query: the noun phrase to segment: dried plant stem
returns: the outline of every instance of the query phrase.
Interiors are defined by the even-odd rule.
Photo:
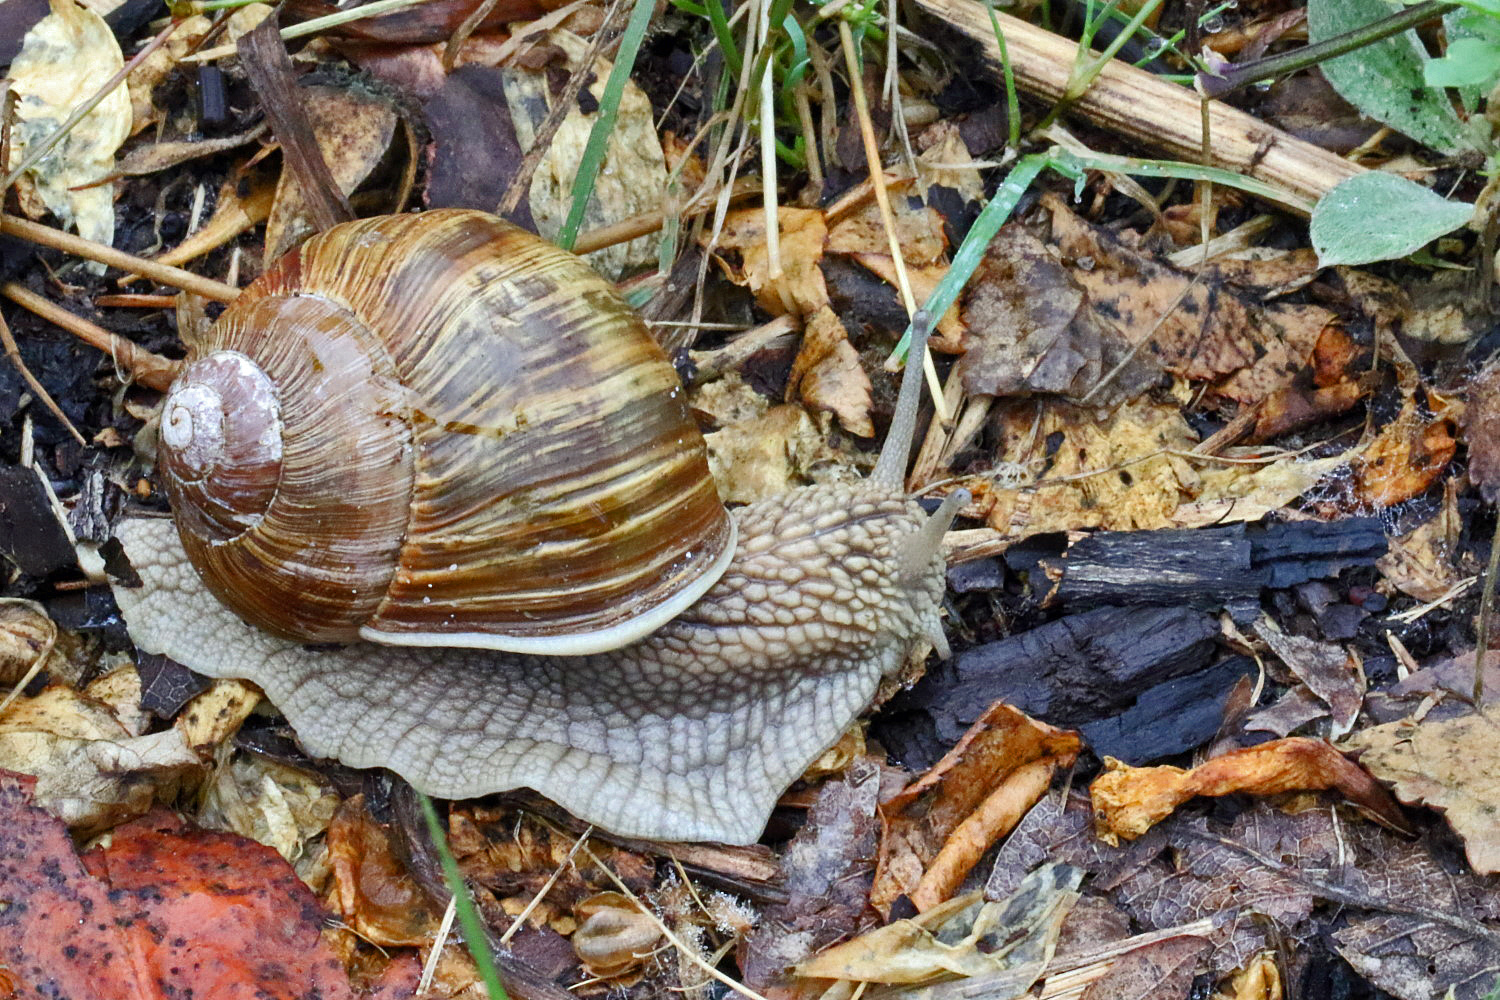
[[[884,173],[852,34],[846,20],[839,19],[840,39],[849,76],[849,83],[859,125],[873,191],[887,236],[901,299],[909,318],[914,318],[918,308],[910,284],[884,179]],[[931,355],[923,344],[922,361],[929,391],[934,403],[937,420],[946,424],[951,417],[944,402],[944,392]]]
[[[240,292],[233,286],[126,252],[46,226],[11,216],[0,216],[0,231],[32,242],[127,271],[133,271],[149,279],[225,303],[232,302]]]
[[[668,215],[662,211],[653,211],[634,216],[581,234],[575,242],[573,252],[581,255],[606,247],[629,241],[660,230]],[[671,213],[671,218],[684,221],[713,209],[720,192],[716,190],[700,196],[686,206]],[[730,188],[729,203],[740,201],[760,191],[760,179],[756,177],[738,178]]]
[[[1198,94],[1115,59],[1104,66],[1088,90],[1070,108],[1070,113],[1180,160],[1197,160],[1202,148],[1202,111]],[[1209,102],[1214,165],[1284,188],[1306,201],[1301,213],[1337,183],[1367,170],[1218,101]],[[1009,61],[1020,89],[1052,102],[1064,98],[1078,43],[997,11],[994,16],[1004,34]],[[951,25],[979,46],[981,60],[999,79],[1004,69],[990,16],[983,5],[969,0],[914,0],[918,9]]]
[[[1487,658],[1492,610],[1495,592],[1495,578],[1500,569],[1500,510],[1497,510],[1496,526],[1492,535],[1491,552],[1484,580],[1477,626],[1475,660],[1473,684],[1473,700],[1477,710],[1483,711],[1484,681],[1484,666]]]
[[[131,342],[68,311],[47,299],[13,282],[0,285],[0,294],[26,309],[64,329],[100,350],[105,352],[136,381],[158,391],[167,391],[181,364],[144,350]]]
[[[36,397],[44,404],[79,443],[86,446],[88,442],[73,424],[53,398],[36,378],[25,364],[19,352],[18,346],[8,325],[0,314],[0,341],[6,354]]]

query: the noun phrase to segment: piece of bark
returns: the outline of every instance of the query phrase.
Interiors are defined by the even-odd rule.
[[[1103,607],[1063,618],[1015,636],[973,648],[940,665],[911,690],[894,697],[878,719],[875,734],[907,767],[929,768],[967,729],[985,707],[1000,699],[1052,725],[1077,727],[1118,714],[1132,705],[1140,695],[1160,683],[1205,669],[1213,658],[1219,626],[1211,615],[1183,606],[1169,607]]]
[[[1096,533],[1076,541],[1057,564],[1064,574],[1057,595],[1066,607],[1081,608],[1112,604],[1183,604],[1206,611],[1221,609],[1239,600],[1258,598],[1262,588],[1279,589],[1335,575],[1351,567],[1370,564],[1387,550],[1383,529],[1376,518],[1348,518],[1332,522],[1303,521],[1258,525],[1235,524],[1209,528]]]
[[[349,202],[337,185],[321,152],[306,112],[298,98],[299,90],[295,73],[273,17],[266,17],[257,27],[241,37],[239,44],[240,62],[259,98],[282,150],[284,169],[291,171],[301,189],[308,214],[320,232],[356,217]]]
[[[1081,725],[1085,740],[1096,755],[1113,757],[1137,765],[1189,751],[1206,743],[1216,735],[1223,721],[1225,705],[1239,677],[1255,677],[1258,668],[1248,657],[1231,657],[1206,669],[1156,685],[1141,693],[1133,705],[1116,715]]]
[[[43,483],[35,470],[4,464],[0,469],[0,562],[8,561],[29,576],[42,577],[76,562],[76,554],[59,520]]]

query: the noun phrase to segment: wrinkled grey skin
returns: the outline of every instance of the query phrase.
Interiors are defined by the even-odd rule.
[[[333,650],[307,648],[257,632],[218,604],[200,584],[168,520],[131,519],[117,530],[143,587],[113,587],[135,643],[211,676],[241,678],[258,684],[289,720],[308,752],[359,767],[387,766],[430,795],[463,798],[525,786],[535,789],[591,823],[621,834],[655,839],[754,842],[780,793],[866,708],[882,677],[896,672],[916,646],[929,641],[944,649],[939,615],[944,579],[937,530],[918,535],[926,515],[894,491],[869,482],[807,488],[736,511],[740,543],[725,577],[687,612],[648,638],[619,650],[585,657],[545,658],[485,651],[353,645]]]

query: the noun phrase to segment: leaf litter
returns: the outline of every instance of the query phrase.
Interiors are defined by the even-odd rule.
[[[1493,500],[1493,366],[1463,374],[1425,352],[1414,365],[1397,344],[1463,345],[1480,331],[1441,280],[1405,288],[1361,271],[1320,272],[1310,250],[1255,247],[1194,265],[1201,205],[1171,204],[1126,225],[1108,198],[1152,194],[1125,181],[1095,186],[1093,204],[1048,191],[993,241],[966,293],[935,324],[967,398],[934,466],[974,494],[967,513],[986,525],[992,587],[950,601],[954,634],[1017,633],[1092,612],[1066,582],[1068,545],[1098,530],[1146,535],[1240,521],[1338,525],[1352,514],[1381,513],[1391,542],[1383,558],[1304,555],[1325,598],[1295,605],[1301,585],[1257,577],[1251,605],[1226,599],[1213,638],[1183,643],[1167,676],[1072,731],[997,701],[920,777],[892,763],[879,741],[853,740],[789,793],[771,834],[778,852],[700,854],[691,872],[654,846],[603,844],[506,802],[451,809],[448,836],[491,929],[515,928],[507,947],[548,981],[642,996],[667,987],[704,997],[703,967],[733,957],[748,984],[773,996],[957,996],[967,989],[1050,994],[1091,976],[1087,996],[1185,996],[1205,974],[1236,995],[1279,996],[1310,972],[1305,954],[1267,957],[1279,942],[1323,943],[1369,983],[1398,997],[1484,995],[1499,968],[1490,717],[1461,703],[1462,665],[1433,681],[1402,644],[1389,602],[1428,602],[1405,635],[1422,666],[1462,648],[1452,598],[1478,569],[1464,476]],[[96,947],[115,948],[166,974],[188,954],[217,970],[192,989],[247,990],[265,970],[332,995],[413,995],[420,958],[429,957],[443,996],[478,988],[472,964],[457,944],[435,948],[444,910],[434,871],[389,795],[278,745],[253,688],[218,681],[156,721],[142,709],[142,674],[33,610],[0,629],[0,676],[17,694],[0,715],[0,765],[36,776],[0,779],[0,803],[59,879],[0,865],[34,923],[0,923],[0,983],[36,990],[36,969],[112,982]],[[897,268],[868,182],[841,198],[810,190],[778,206],[772,242],[763,206],[732,208],[672,240],[702,249],[743,298],[724,311],[745,326],[782,322],[777,338],[692,387],[723,496],[743,503],[810,479],[851,477],[870,464],[849,438],[878,439],[889,404],[880,362],[903,325],[900,270],[919,302],[937,286],[985,188],[974,121],[939,120],[912,136],[915,156],[887,176],[903,268]],[[327,43],[416,102],[337,79],[299,88],[321,152],[345,195],[386,198],[403,173],[429,204],[498,203],[539,128],[562,121],[522,201],[533,222],[556,228],[610,63],[581,59],[605,17],[591,6],[474,28],[446,69],[444,45],[463,17],[432,7],[441,42],[382,18],[378,45],[347,34]],[[128,125],[127,175],[187,169],[211,212],[166,258],[190,263],[266,223],[266,260],[309,227],[295,180],[261,149],[253,121],[203,143],[179,134],[180,75],[207,22],[197,19],[133,73],[127,109],[76,131],[53,159],[71,171],[21,189],[22,210],[114,226],[109,174]],[[588,229],[663,211],[710,173],[702,147],[657,142],[660,87],[632,85]],[[1125,765],[1098,750],[1174,697],[1198,699],[1223,721],[1185,725],[1172,753]],[[35,928],[110,904],[122,917],[43,964]],[[608,271],[664,265],[636,287],[649,296],[671,292],[662,240],[647,234],[595,258]],[[158,905],[268,946],[271,966],[185,933],[178,945]],[[231,856],[245,898],[278,899],[286,911],[230,911],[194,865],[220,872]],[[87,38],[49,66],[120,67],[119,53],[93,58],[101,27],[83,15]],[[505,103],[509,145],[465,109]],[[559,76],[588,74],[578,108],[558,107]],[[1336,634],[1331,606],[1384,628]],[[1211,227],[1245,205],[1216,189]],[[1122,622],[1152,605],[1116,588]],[[266,12],[255,4],[228,29],[231,38]],[[68,837],[106,839],[78,857]],[[329,63],[321,40],[298,57]],[[159,811],[166,802],[204,830]]]

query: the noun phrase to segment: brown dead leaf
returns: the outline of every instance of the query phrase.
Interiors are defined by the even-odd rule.
[[[927,911],[949,898],[987,849],[1007,833],[1044,793],[1057,769],[1070,767],[1082,745],[1078,734],[1039,722],[1003,702],[996,702],[979,717],[949,753],[925,774],[880,807],[885,831],[870,904],[885,915],[899,895],[907,895],[919,911]]]
[[[1332,312],[1320,306],[1262,302],[1230,285],[1203,280],[1191,287],[1192,276],[1145,254],[1075,215],[1063,199],[1049,192],[1041,202],[1051,212],[1052,236],[1074,278],[1085,288],[1097,309],[1110,317],[1124,335],[1134,341],[1150,336],[1147,349],[1168,371],[1186,378],[1213,382],[1216,393],[1244,404],[1257,402],[1288,383],[1306,365],[1323,328],[1335,318]]]
[[[64,652],[65,636],[40,605],[25,600],[2,600],[0,604],[0,703],[4,702],[15,685],[23,685],[44,672],[55,678],[77,678],[79,671],[70,669]]]
[[[847,431],[861,437],[873,437],[875,430],[870,418],[871,384],[860,362],[858,353],[849,342],[847,330],[831,308],[822,306],[808,318],[802,343],[788,379],[786,393],[789,402],[800,389],[801,399],[811,407],[833,413]]]
[[[821,948],[854,934],[867,911],[868,893],[878,835],[876,809],[881,783],[880,766],[868,759],[856,759],[842,778],[827,781],[820,789],[804,825],[790,843],[783,860],[785,901],[768,909],[741,951],[740,966],[747,983],[758,990],[784,989],[788,971]]]
[[[236,237],[265,221],[275,200],[276,188],[268,177],[257,171],[252,173],[244,185],[228,182],[221,188],[214,212],[203,226],[186,237],[178,245],[154,258],[162,263],[181,266],[228,243]],[[246,189],[242,194],[240,189],[243,185]]]
[[[1270,617],[1262,616],[1255,625],[1255,632],[1269,646],[1271,650],[1309,690],[1328,706],[1332,720],[1332,737],[1336,738],[1346,733],[1353,727],[1363,703],[1365,682],[1357,654],[1333,643],[1319,642],[1303,636],[1284,633]]]
[[[199,773],[204,764],[175,729],[134,737],[104,703],[88,698],[65,686],[52,685],[33,698],[18,698],[0,717],[0,767],[35,777],[35,799],[83,836],[145,813],[159,798],[170,798],[183,780]]]
[[[1424,493],[1449,465],[1456,450],[1452,408],[1441,398],[1430,392],[1425,394],[1427,406],[1420,405],[1416,399],[1408,398],[1396,418],[1383,426],[1374,440],[1352,464],[1357,500],[1374,506],[1385,507],[1411,499]]]
[[[388,830],[369,816],[362,793],[343,801],[328,827],[327,843],[334,876],[333,888],[328,900],[330,907],[362,938],[380,946],[420,945],[432,941],[441,920],[426,892],[411,877],[403,860],[393,852]]]
[[[730,280],[751,290],[761,307],[773,315],[809,316],[829,303],[828,292],[819,266],[827,238],[827,230],[821,211],[781,206],[778,210],[780,275],[772,276],[766,238],[765,213],[760,207],[729,211],[716,245],[717,250],[737,252],[741,261],[737,267],[726,261],[721,253],[718,258]]]
[[[1082,287],[1038,239],[1018,223],[1005,226],[991,243],[963,301],[964,353],[958,364],[966,392],[999,396],[1053,393],[1079,402],[1130,352],[1130,345],[1112,324],[1100,323]],[[1094,398],[1103,407],[1134,395],[1160,378],[1160,369],[1148,358],[1137,358]]]
[[[794,484],[803,480],[812,464],[830,456],[824,434],[802,406],[781,405],[706,435],[710,468],[723,498],[729,502],[750,502],[783,493]]]
[[[1021,401],[997,406],[990,420],[998,432],[997,465],[1011,467],[1022,484],[1041,480],[1035,487],[1000,488],[974,483],[971,489],[980,505],[972,516],[986,517],[990,526],[1008,537],[1060,530],[1148,530],[1168,525],[1180,506],[1198,493],[1199,473],[1193,464],[1172,452],[1188,451],[1199,442],[1176,402],[1144,398],[1123,403],[1111,412],[1073,406],[1057,401]]]
[[[1358,754],[1360,763],[1377,778],[1391,786],[1400,800],[1411,805],[1426,805],[1439,811],[1464,841],[1470,865],[1480,874],[1500,873],[1500,757],[1500,723],[1485,713],[1471,713],[1454,718],[1418,721],[1409,719],[1365,729],[1348,737],[1342,745]]]
[[[913,266],[936,264],[943,261],[947,245],[942,216],[929,205],[911,206],[907,199],[895,199],[891,206],[898,243],[904,263]],[[859,210],[844,216],[829,229],[825,248],[828,253],[890,258],[890,243],[878,204],[872,197]]]
[[[1409,829],[1397,806],[1371,776],[1325,741],[1308,738],[1286,738],[1224,754],[1190,770],[1169,766],[1134,768],[1113,758],[1105,758],[1106,770],[1091,785],[1098,835],[1108,843],[1139,837],[1183,803],[1198,795],[1220,796],[1238,792],[1264,796],[1293,791],[1334,789],[1372,818],[1404,833]]]
[[[1201,937],[1182,935],[1169,938],[1131,950],[1114,962],[1103,976],[1089,985],[1080,1000],[1168,1000],[1188,997],[1205,952],[1211,947],[1210,942]]]
[[[1469,450],[1469,476],[1487,500],[1493,504],[1500,500],[1500,357],[1487,365],[1468,382],[1467,406],[1463,422],[1465,440]]]
[[[209,688],[192,699],[177,717],[175,724],[187,745],[197,748],[207,748],[219,745],[233,736],[263,698],[259,689],[244,681],[220,679],[213,681]]]
[[[376,168],[390,147],[398,117],[391,101],[354,87],[310,86],[299,88],[298,101],[304,107],[320,151],[338,190],[347,196]],[[283,170],[267,225],[263,261],[267,269],[280,256],[316,231],[302,188],[291,171]]]
[[[1388,553],[1377,560],[1376,566],[1387,581],[1403,592],[1424,603],[1439,600],[1459,582],[1460,576],[1454,563],[1461,525],[1457,502],[1458,481],[1451,479],[1445,482],[1443,503],[1434,515],[1405,534],[1388,536]],[[1474,447],[1470,444],[1470,477],[1474,474]]]
[[[194,819],[205,828],[237,833],[272,848],[296,868],[298,874],[314,891],[322,892],[330,875],[326,841],[318,838],[328,827],[341,800],[317,773],[282,764],[262,754],[232,753],[215,768],[203,791],[203,806]]]

